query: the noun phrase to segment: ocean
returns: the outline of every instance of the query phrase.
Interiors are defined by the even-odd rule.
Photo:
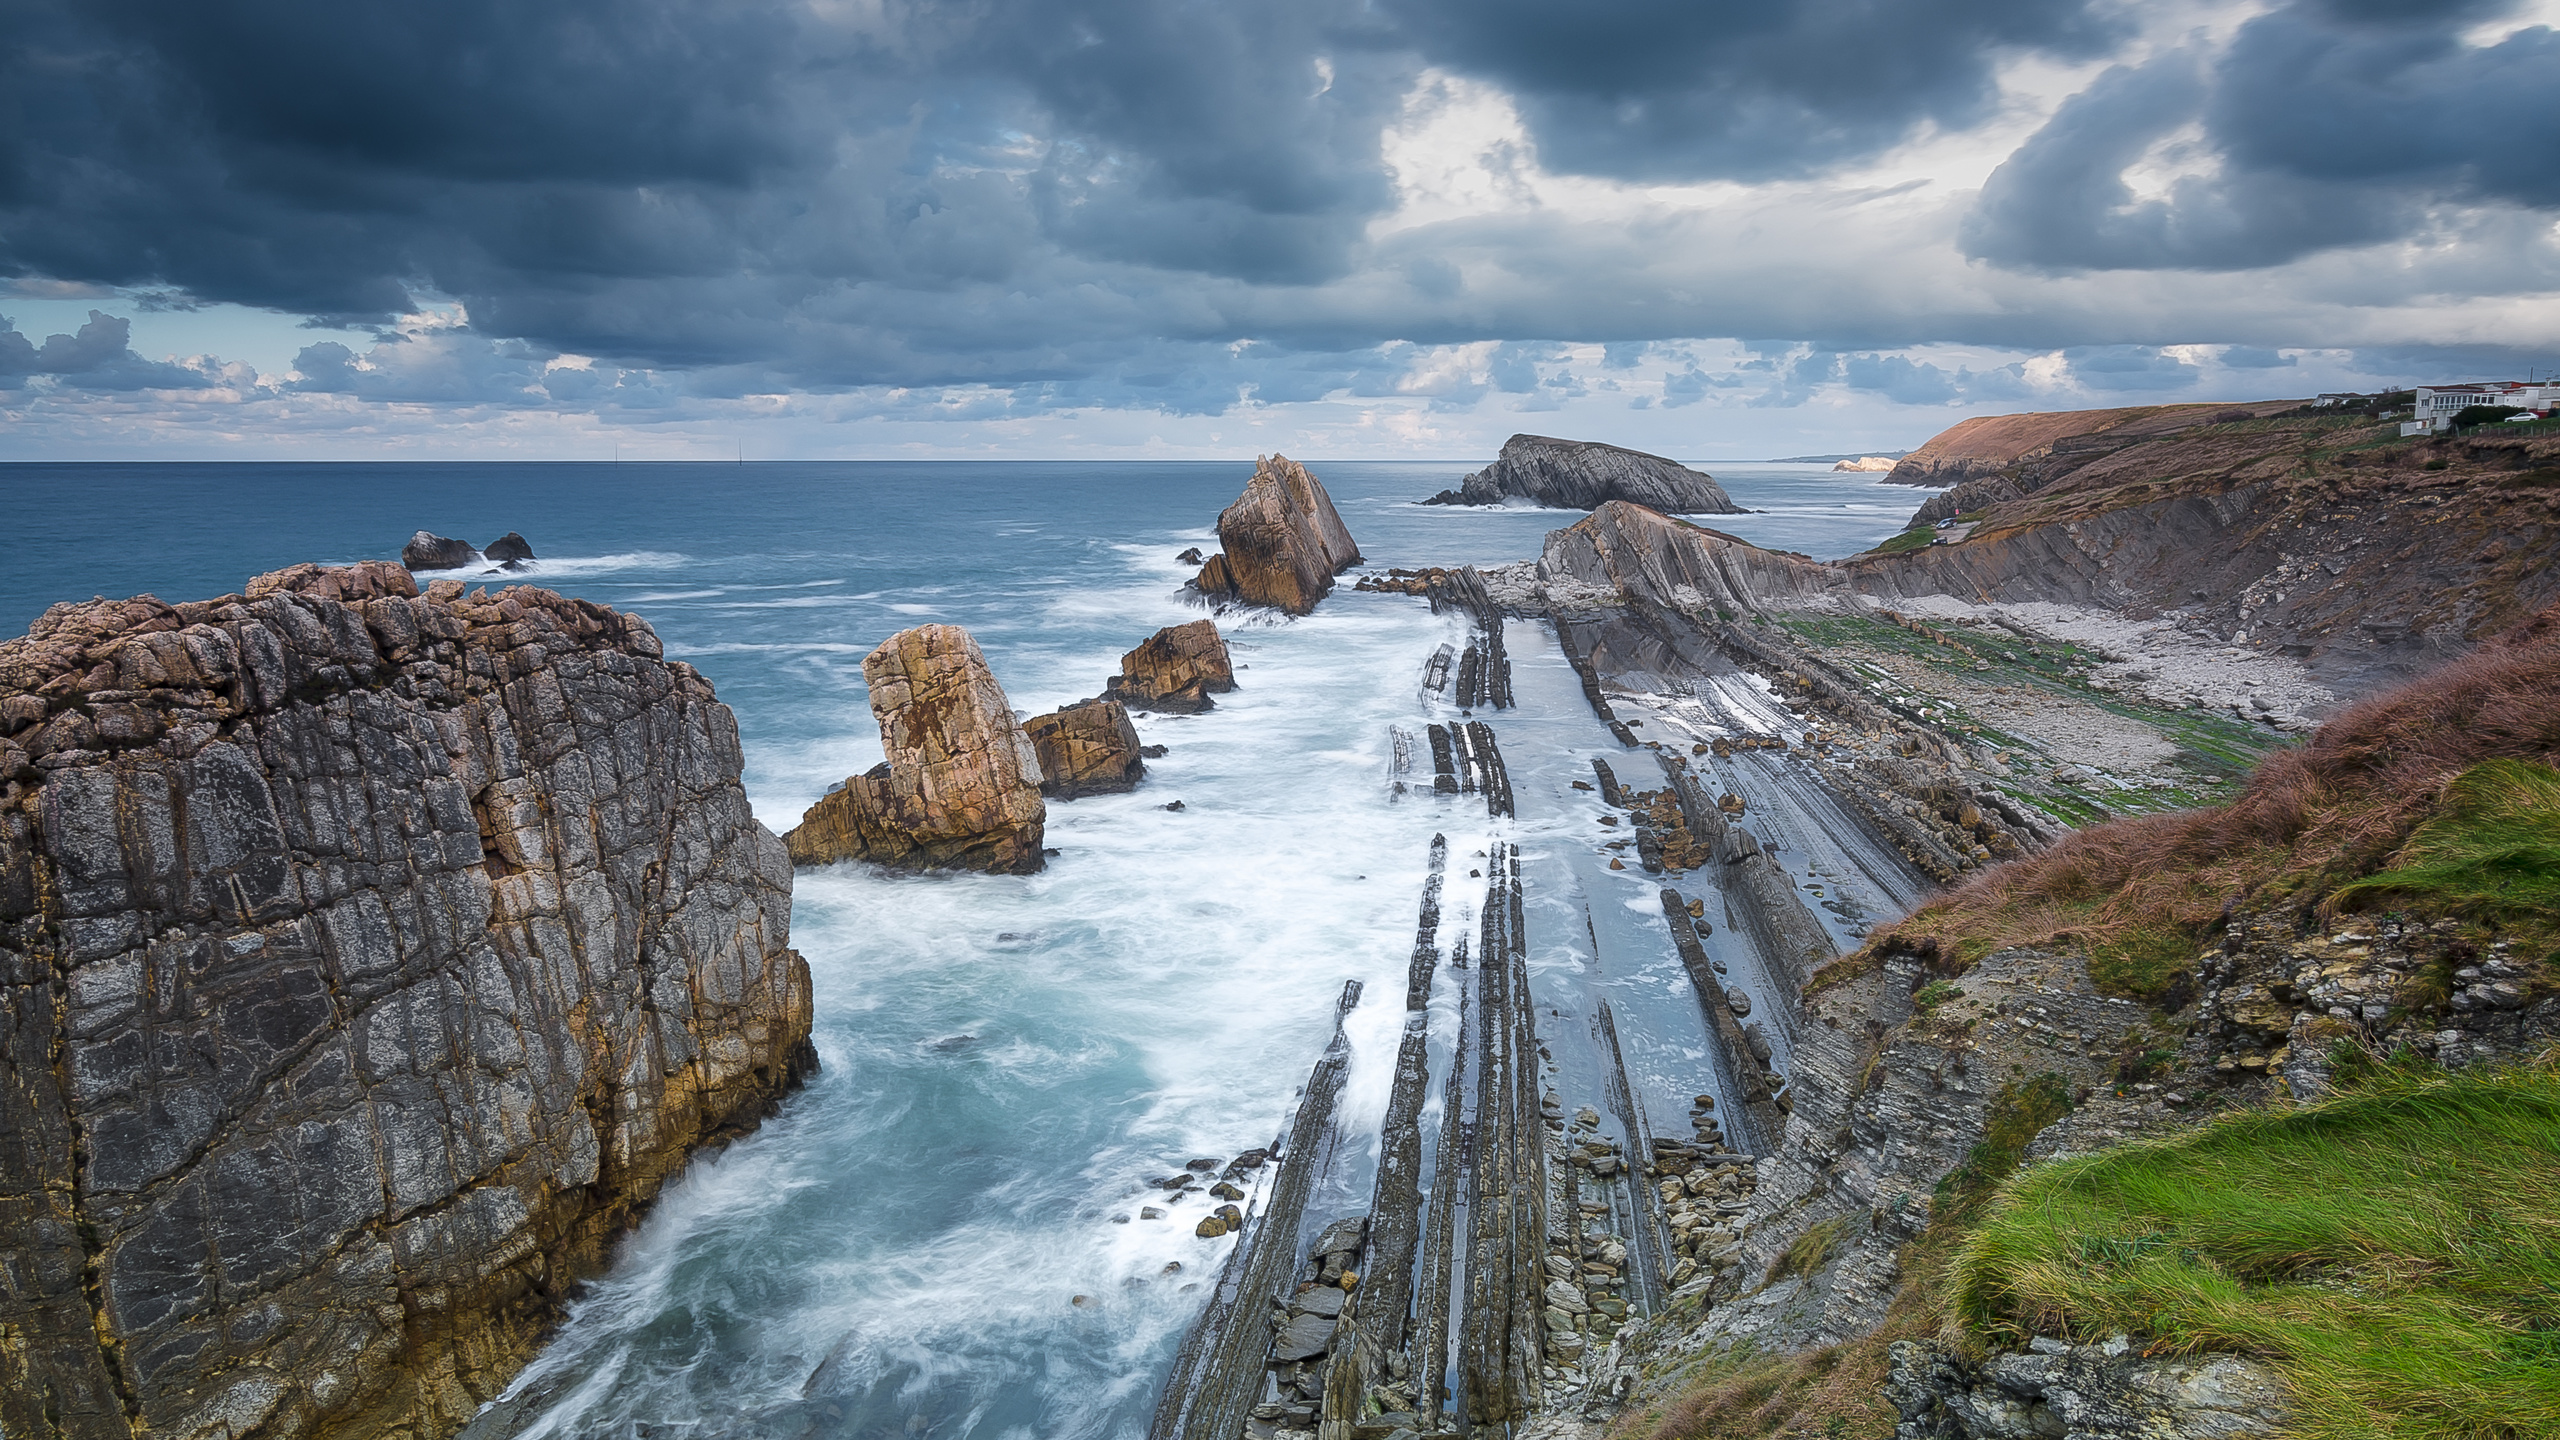
[[[1141,739],[1169,747],[1137,792],[1051,805],[1049,868],[1033,877],[892,876],[848,866],[800,874],[792,931],[816,978],[819,1075],[756,1134],[695,1162],[576,1302],[556,1338],[474,1433],[491,1436],[1140,1435],[1166,1364],[1227,1244],[1192,1234],[1196,1213],[1138,1221],[1146,1177],[1271,1142],[1329,1032],[1344,981],[1400,996],[1431,836],[1446,834],[1452,859],[1447,940],[1473,922],[1467,871],[1496,837],[1523,846],[1534,985],[1562,1035],[1609,998],[1643,1104],[1676,1116],[1703,1062],[1688,983],[1662,937],[1655,880],[1607,871],[1577,779],[1615,747],[1541,623],[1510,624],[1519,708],[1493,715],[1519,796],[1517,820],[1488,820],[1479,801],[1389,793],[1389,727],[1433,718],[1417,687],[1421,663],[1464,625],[1410,597],[1353,593],[1348,578],[1311,617],[1225,619],[1240,686],[1207,715],[1140,717]],[[16,635],[50,603],[95,594],[206,598],[298,561],[388,558],[420,527],[482,544],[514,529],[543,557],[515,578],[639,613],[738,713],[756,813],[779,833],[832,784],[880,758],[859,662],[889,632],[933,620],[969,627],[1018,711],[1037,713],[1099,692],[1121,653],[1160,627],[1200,618],[1180,597],[1184,547],[1215,548],[1214,518],[1252,471],[1245,460],[1210,463],[23,465],[0,467],[11,524],[0,540],[0,634]],[[1373,567],[1530,559],[1569,512],[1418,507],[1469,467],[1450,463],[1314,462]],[[1925,493],[1814,465],[1708,466],[1751,513],[1702,521],[1765,545],[1836,558],[1896,533]],[[1373,1147],[1402,1014],[1378,1002],[1353,1010],[1345,1131]],[[1807,844],[1792,853],[1845,900],[1879,910],[1899,898],[1854,876],[1858,858]],[[1367,1185],[1356,1154],[1319,1209],[1359,1209]],[[1558,1041],[1566,1081],[1588,1056]],[[1759,983],[1735,955],[1737,989]]]

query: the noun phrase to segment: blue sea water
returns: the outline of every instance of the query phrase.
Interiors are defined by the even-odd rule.
[[[1049,869],[1034,877],[894,877],[847,866],[801,874],[793,932],[816,977],[821,1074],[755,1136],[699,1161],[673,1186],[485,1428],[518,1435],[852,1435],[1103,1436],[1140,1433],[1164,1364],[1226,1243],[1193,1236],[1195,1213],[1139,1222],[1142,1177],[1270,1141],[1331,1025],[1331,999],[1347,978],[1399,994],[1430,836],[1447,833],[1458,876],[1495,835],[1521,843],[1532,870],[1533,971],[1561,1017],[1592,995],[1615,996],[1639,1087],[1676,1107],[1701,1056],[1680,1027],[1686,979],[1639,927],[1661,923],[1649,882],[1612,874],[1584,831],[1594,804],[1569,786],[1607,742],[1542,626],[1510,627],[1523,705],[1497,719],[1521,796],[1517,823],[1388,792],[1389,726],[1431,718],[1414,684],[1423,658],[1462,629],[1408,597],[1356,594],[1347,585],[1305,620],[1227,622],[1241,688],[1204,717],[1142,717],[1142,739],[1171,747],[1137,793],[1051,806]],[[94,594],[205,598],[294,561],[387,558],[419,527],[481,543],[520,530],[543,558],[521,579],[642,614],[738,713],[756,813],[779,832],[831,784],[879,759],[860,658],[896,628],[943,620],[972,630],[1017,709],[1033,713],[1098,692],[1120,653],[1160,626],[1199,618],[1179,597],[1185,546],[1214,547],[1213,520],[1252,468],[1238,463],[863,463],[719,465],[1,466],[0,634],[16,634],[50,602]],[[1315,465],[1374,567],[1529,559],[1570,513],[1417,507],[1467,466],[1337,462]],[[1748,514],[1704,521],[1759,543],[1836,557],[1898,532],[1920,494],[1810,465],[1717,468]],[[1401,1016],[1376,1004],[1354,1011],[1346,1125],[1374,1134]],[[1469,924],[1473,897],[1455,880],[1449,929]]]

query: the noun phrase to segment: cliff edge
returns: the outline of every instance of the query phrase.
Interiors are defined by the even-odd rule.
[[[757,1121],[813,1064],[809,971],[788,943],[791,871],[782,844],[750,815],[734,717],[638,618],[528,587],[487,593],[375,563],[337,570],[305,565],[252,580],[243,594],[173,606],[148,598],[56,606],[0,653],[0,1233],[9,1237],[8,1283],[0,1286],[0,1433],[67,1437],[451,1434],[526,1361],[568,1291],[694,1150]]]

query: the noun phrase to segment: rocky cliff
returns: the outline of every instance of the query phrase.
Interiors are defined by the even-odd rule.
[[[1332,589],[1334,576],[1360,561],[1360,552],[1320,482],[1302,466],[1280,455],[1262,458],[1240,499],[1221,513],[1217,525],[1223,552],[1207,560],[1194,584],[1202,596],[1275,607],[1292,614],[1306,614]]]
[[[1125,792],[1134,788],[1145,772],[1141,746],[1126,708],[1117,700],[1102,697],[1026,720],[1021,728],[1035,749],[1042,777],[1041,792],[1051,799],[1071,799],[1088,795]]]
[[[961,627],[932,623],[896,633],[867,656],[862,667],[887,758],[821,799],[784,839],[794,863],[814,865],[855,858],[899,867],[972,869],[1025,874],[1042,868],[1045,818],[1040,758],[972,637]]]
[[[1711,477],[1665,458],[1605,444],[1522,434],[1509,438],[1494,465],[1466,477],[1458,490],[1444,491],[1422,503],[1488,505],[1519,498],[1544,507],[1589,510],[1612,501],[1624,501],[1671,513],[1745,513]]]
[[[809,971],[788,945],[790,871],[781,845],[750,816],[733,716],[639,619],[527,587],[489,594],[374,564],[261,576],[243,594],[173,606],[149,598],[56,607],[0,652],[0,1176],[0,1431],[15,1436],[448,1435],[510,1379],[577,1281],[695,1148],[753,1122],[813,1063]]]

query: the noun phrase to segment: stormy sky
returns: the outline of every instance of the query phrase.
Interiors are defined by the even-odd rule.
[[[0,0],[0,458],[453,455],[1239,454],[1474,456],[1517,429],[1576,434],[1703,458],[1905,447],[1973,412],[2288,395],[2552,369],[2560,351],[2560,0],[2276,0],[2261,4],[2040,0],[457,0],[430,6],[342,0]]]

